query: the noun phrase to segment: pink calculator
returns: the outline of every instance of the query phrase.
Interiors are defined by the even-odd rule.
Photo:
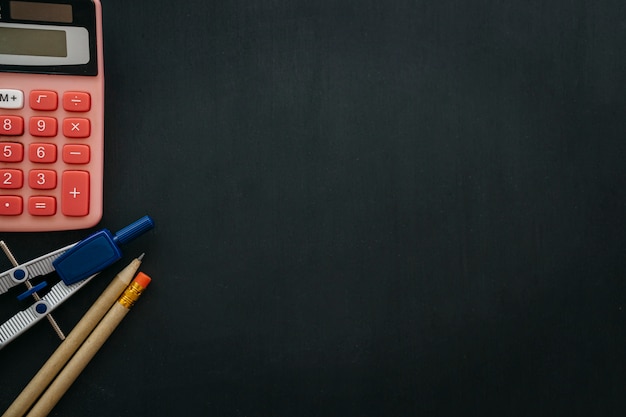
[[[102,215],[104,132],[103,126],[104,86],[100,0],[49,0],[27,1],[0,0],[0,231],[46,231],[88,228],[98,223]]]

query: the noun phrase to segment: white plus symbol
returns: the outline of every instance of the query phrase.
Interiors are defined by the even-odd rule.
[[[75,199],[78,197],[76,196],[82,194],[76,189],[78,188],[74,187],[73,191],[70,191],[69,194],[73,195],[73,198]]]

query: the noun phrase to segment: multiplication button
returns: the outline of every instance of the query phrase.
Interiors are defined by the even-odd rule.
[[[70,138],[85,138],[90,136],[90,120],[83,118],[64,118],[62,128],[64,136]]]
[[[24,105],[24,94],[21,90],[13,89],[0,89],[0,109],[22,109]]]

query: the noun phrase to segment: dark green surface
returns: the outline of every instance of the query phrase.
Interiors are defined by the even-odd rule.
[[[106,85],[106,201],[103,225],[114,230],[147,213],[156,220],[156,230],[128,245],[124,262],[145,250],[144,270],[154,278],[151,287],[51,415],[202,416],[624,415],[626,381],[625,284],[626,22],[626,7],[619,1],[498,1],[148,2],[104,1]],[[59,343],[43,323],[0,352],[0,405],[8,405]],[[35,235],[2,235],[22,261],[83,237],[84,231]],[[57,311],[60,323],[70,329],[121,264]],[[19,306],[4,295],[0,310],[7,319]]]

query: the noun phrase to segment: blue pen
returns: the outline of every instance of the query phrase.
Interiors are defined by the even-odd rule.
[[[154,227],[154,222],[149,216],[145,216],[120,230],[114,235],[107,229],[102,229],[79,242],[53,261],[54,268],[66,285],[70,285],[82,280],[102,270],[122,257],[122,253],[119,246],[130,241]]]

